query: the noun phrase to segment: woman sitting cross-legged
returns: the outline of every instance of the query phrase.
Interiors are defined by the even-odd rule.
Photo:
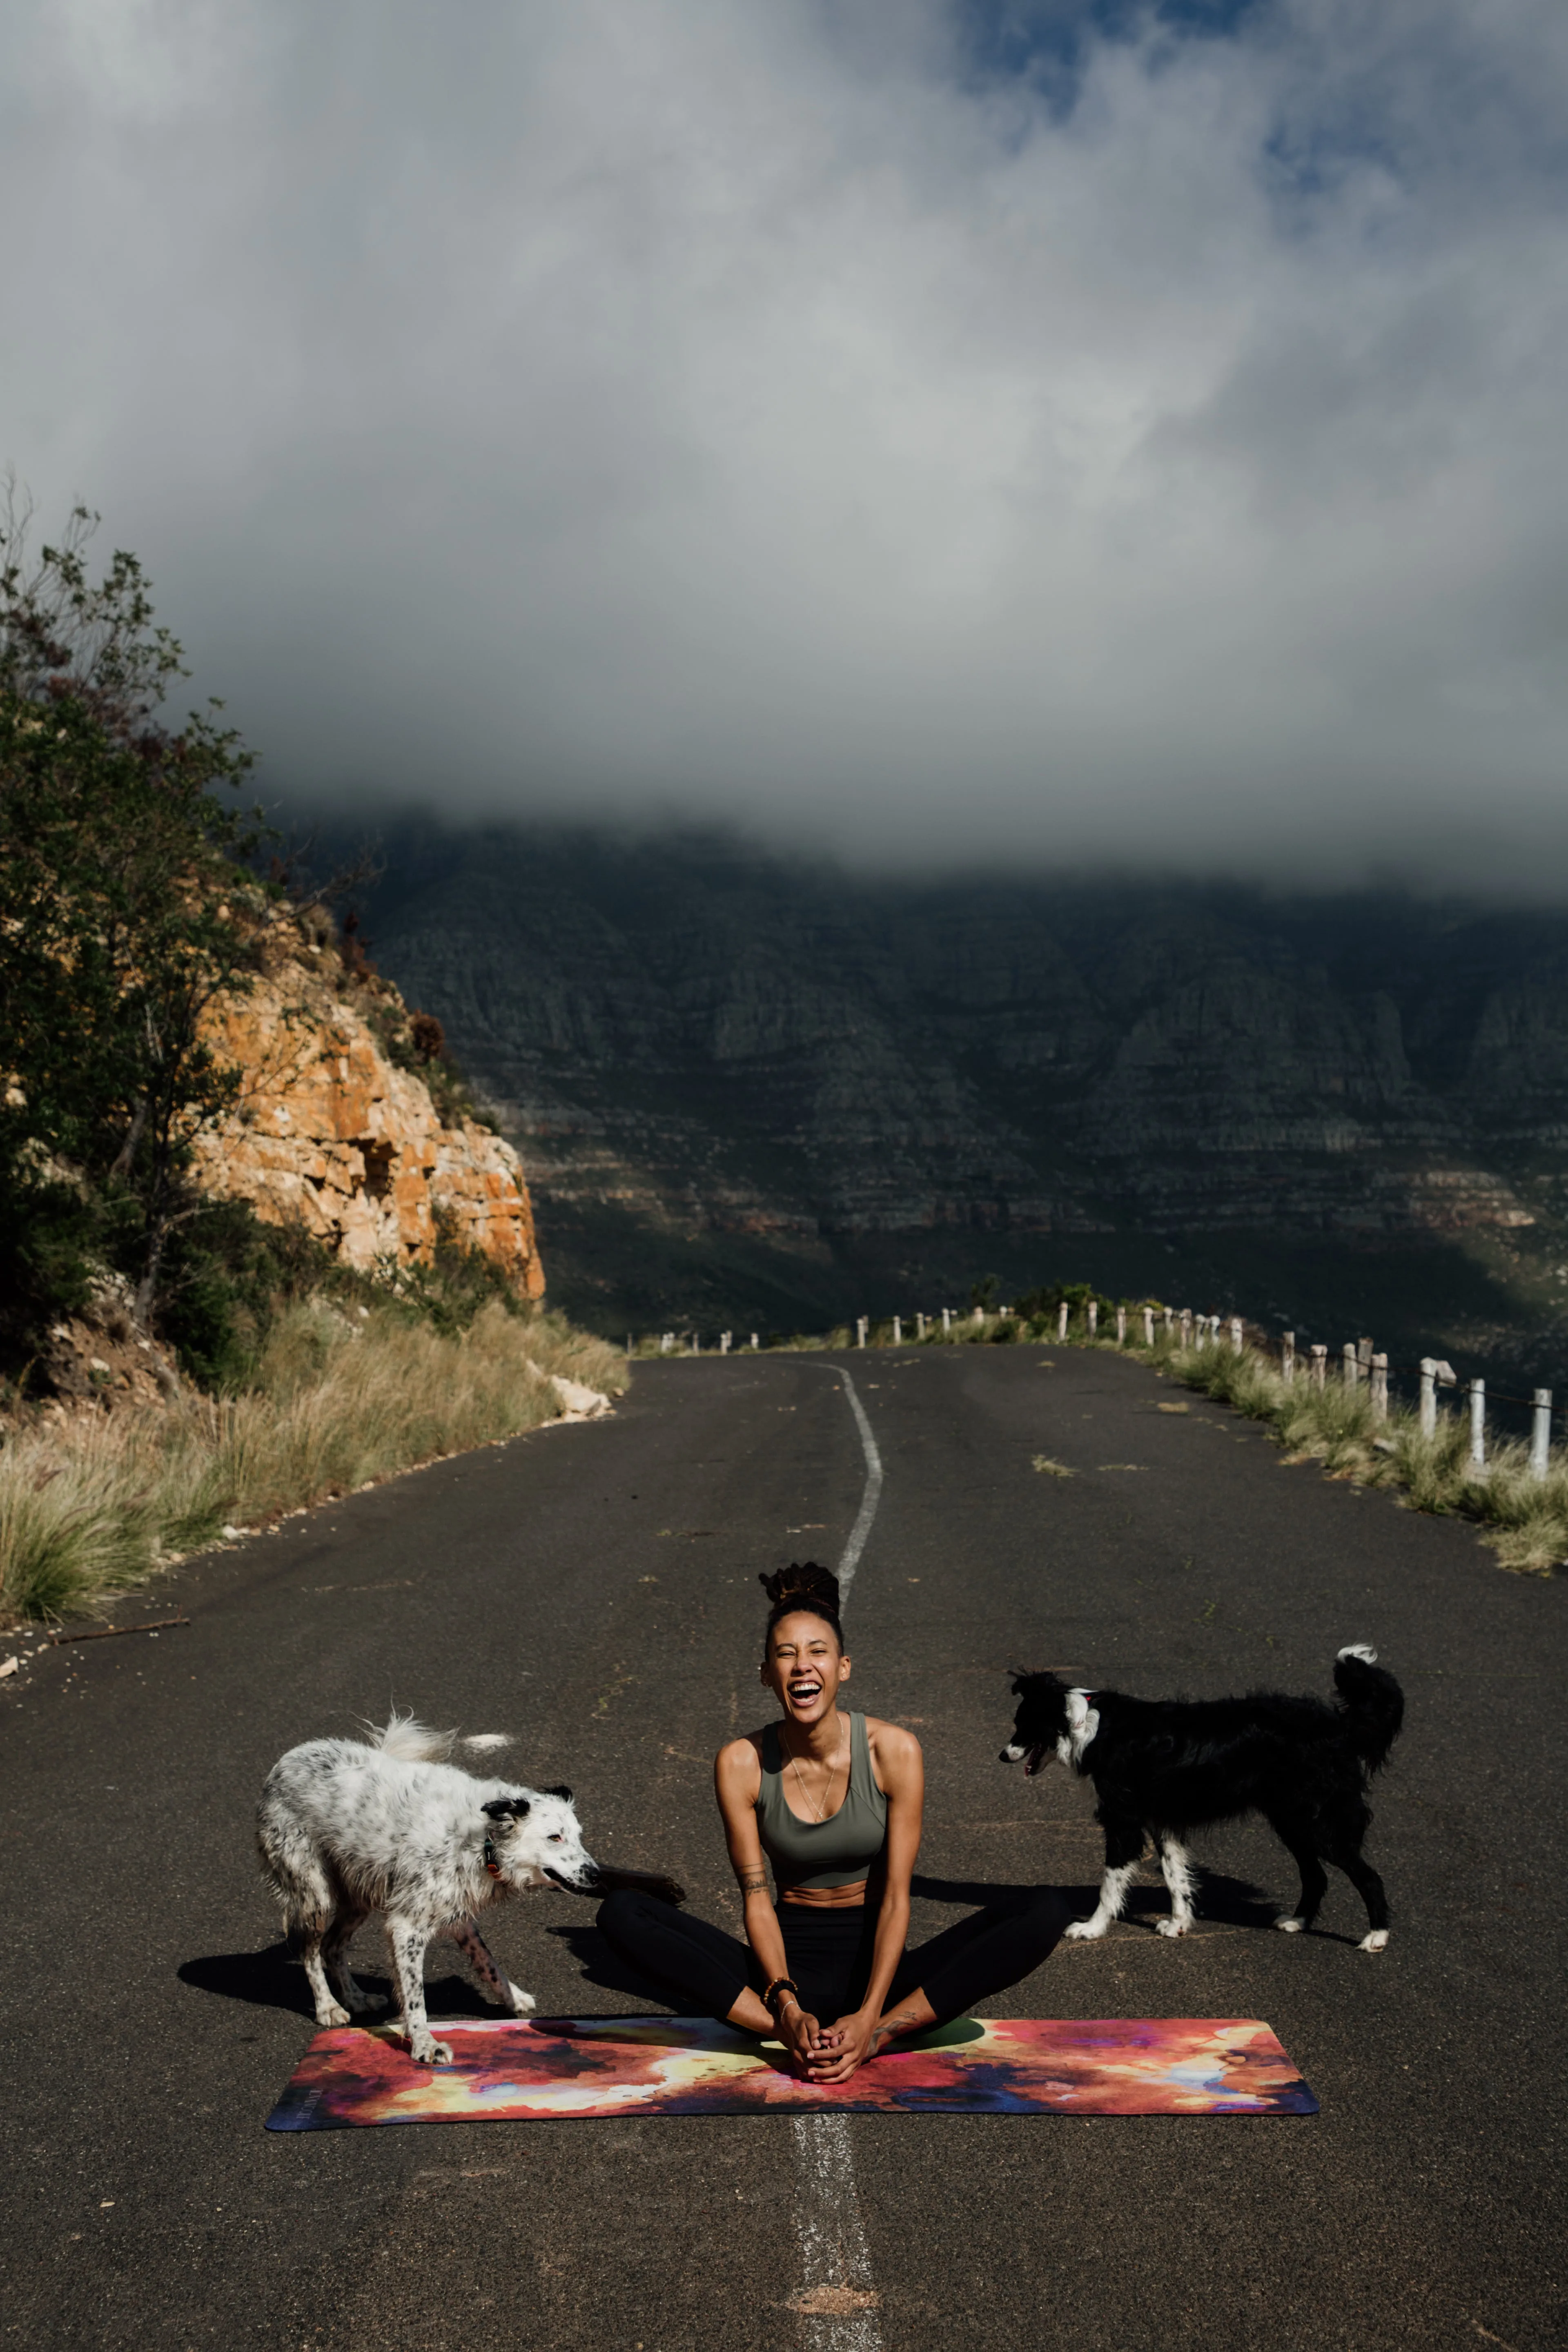
[[[838,1709],[839,1692],[851,1675],[838,1617],[837,1578],[809,1562],[762,1579],[771,1601],[760,1678],[777,1698],[782,1718],[722,1748],[715,1763],[716,1790],[731,1861],[742,1891],[747,1944],[642,1892],[616,1891],[601,1905],[597,1923],[617,1952],[681,2000],[755,2034],[776,2033],[803,2071],[824,2084],[842,2083],[889,2042],[965,2013],[981,1999],[1017,1981],[1040,1963],[1058,1940],[1070,1912],[1064,1898],[1047,1889],[1022,1913],[984,1912],[908,1951],[911,1877],[922,1834],[923,1767],[920,1741],[897,1725]],[[768,1894],[763,1854],[773,1867],[777,1903]]]

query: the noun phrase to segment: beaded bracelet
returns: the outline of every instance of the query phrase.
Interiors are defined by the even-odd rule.
[[[799,1996],[798,1988],[793,1979],[784,1975],[771,1980],[762,1995],[763,2004],[776,2018],[778,1998],[786,1992],[795,1997],[798,2002]]]

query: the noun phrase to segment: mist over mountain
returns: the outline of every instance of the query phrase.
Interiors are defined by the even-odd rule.
[[[1568,13],[1548,0],[643,0],[637,9],[468,0],[460,30],[414,0],[329,11],[300,0],[16,0],[0,16],[0,205],[48,229],[1,245],[0,465],[15,464],[51,537],[78,495],[103,512],[105,544],[137,550],[200,680],[267,756],[269,790],[371,813],[437,788],[448,815],[647,821],[668,812],[868,862],[1146,860],[1336,889],[1393,866],[1431,887],[1537,890],[1568,867],[1564,373],[1568,367]]]
[[[1366,1328],[1397,1347],[1437,1345],[1548,1373],[1568,1349],[1560,1325],[1568,1254],[1568,909],[1509,909],[1379,893],[1302,896],[1189,881],[1017,874],[919,882],[864,877],[692,830],[619,834],[557,825],[458,826],[405,817],[383,833],[384,876],[363,908],[376,962],[445,1027],[452,1049],[525,1159],[552,1296],[607,1331],[658,1326],[816,1328],[847,1314],[957,1305],[987,1272],[1008,1289],[1063,1277],[1271,1319],[1335,1344]]]

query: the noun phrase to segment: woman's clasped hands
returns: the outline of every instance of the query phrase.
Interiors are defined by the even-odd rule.
[[[846,2082],[875,2052],[878,2038],[875,2020],[864,2011],[852,2013],[826,2027],[794,2000],[782,2002],[778,2021],[780,2038],[787,2053],[810,2080],[826,2085]]]

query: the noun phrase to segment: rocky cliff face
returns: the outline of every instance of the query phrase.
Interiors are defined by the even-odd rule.
[[[558,829],[462,834],[405,828],[386,840],[387,880],[371,913],[381,964],[436,1013],[506,1132],[523,1145],[551,1250],[576,1219],[609,1217],[655,1247],[758,1244],[807,1267],[881,1237],[905,1265],[962,1235],[1026,1241],[1082,1236],[1076,1262],[1106,1265],[1110,1236],[1265,1235],[1378,1247],[1558,1229],[1557,1167],[1568,1129],[1568,918],[1424,905],[1393,896],[1291,900],[1238,888],[994,881],[935,887],[865,881],[679,835],[621,842]]]
[[[247,1200],[266,1222],[300,1223],[342,1258],[362,1268],[427,1259],[445,1219],[458,1240],[497,1261],[531,1297],[544,1291],[530,1200],[516,1150],[489,1128],[467,1118],[444,1120],[424,1077],[393,1059],[397,1052],[409,1060],[407,1013],[395,988],[383,979],[346,970],[325,923],[278,913],[261,934],[262,971],[253,992],[230,1003],[215,1030],[219,1051],[247,1074],[237,1110],[199,1148],[198,1177],[206,1192]]]

